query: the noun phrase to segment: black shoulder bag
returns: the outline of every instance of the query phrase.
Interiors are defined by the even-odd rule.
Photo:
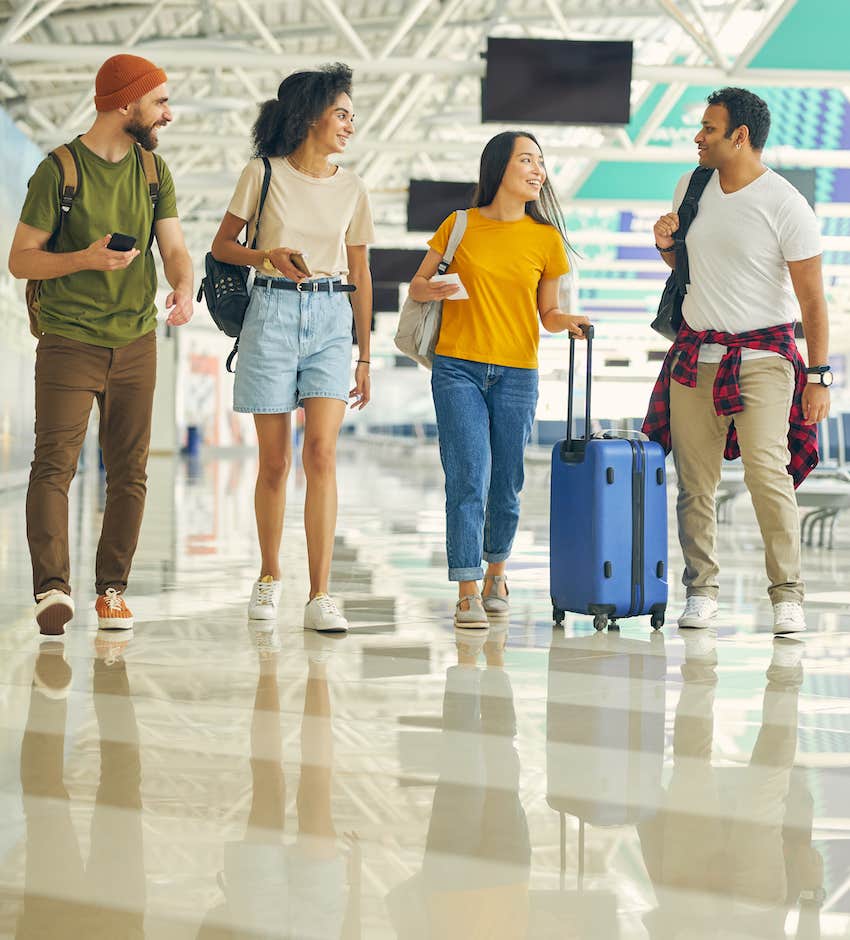
[[[679,228],[673,235],[676,263],[667,280],[660,300],[657,314],[650,327],[673,343],[675,339],[682,322],[682,304],[690,281],[687,251],[685,241],[688,230],[698,211],[698,203],[713,172],[711,168],[697,167],[692,174],[684,197],[678,210]]]
[[[229,337],[235,337],[236,341],[226,363],[227,372],[232,372],[232,363],[238,352],[239,338],[249,300],[248,282],[249,266],[236,265],[217,261],[209,251],[205,257],[205,275],[201,282],[197,297],[198,303],[204,297],[211,316],[217,327]],[[271,180],[271,166],[268,158],[263,157],[264,176],[258,206],[255,230],[251,248],[256,248],[261,216]]]

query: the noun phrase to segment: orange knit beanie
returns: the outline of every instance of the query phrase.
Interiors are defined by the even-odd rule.
[[[166,73],[147,59],[129,54],[118,54],[106,60],[100,68],[96,76],[94,101],[97,112],[105,112],[128,106],[168,80]]]

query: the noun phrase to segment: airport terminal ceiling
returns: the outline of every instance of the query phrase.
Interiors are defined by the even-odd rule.
[[[75,0],[0,0],[0,106],[43,151],[85,130],[93,115],[93,75],[100,62],[115,51],[133,49],[167,69],[176,121],[162,136],[161,151],[174,172],[182,215],[194,258],[202,258],[244,163],[256,104],[274,94],[281,78],[292,70],[341,59],[354,67],[358,133],[344,160],[366,179],[372,195],[381,246],[420,246],[424,236],[405,231],[406,192],[409,179],[474,180],[482,144],[505,125],[481,122],[481,82],[488,37],[633,40],[630,124],[618,126],[535,126],[579,252],[583,296],[615,314],[643,314],[658,298],[647,286],[665,271],[651,246],[650,223],[669,200],[677,178],[694,163],[693,135],[708,91],[726,84],[744,85],[760,93],[771,106],[774,121],[765,160],[776,168],[815,170],[815,196],[825,238],[825,273],[834,313],[850,308],[850,81],[844,39],[850,32],[850,4],[839,0],[395,0],[226,0],[163,0],[104,3]]]

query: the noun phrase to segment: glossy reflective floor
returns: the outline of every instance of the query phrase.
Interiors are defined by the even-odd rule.
[[[652,636],[647,619],[623,621],[621,631],[595,635],[588,618],[574,618],[553,633],[548,598],[548,481],[545,463],[530,463],[520,531],[510,572],[514,613],[485,636],[454,633],[452,589],[445,583],[440,469],[434,450],[345,445],[340,460],[341,509],[332,585],[354,629],[342,640],[305,635],[300,624],[307,583],[300,515],[304,480],[296,470],[290,487],[282,610],[275,632],[252,631],[243,610],[257,567],[252,518],[253,457],[196,463],[152,460],[148,511],[129,596],[138,623],[131,639],[97,633],[91,582],[102,495],[96,475],[79,476],[71,500],[77,616],[62,642],[40,642],[31,619],[22,491],[0,495],[0,715],[0,938],[125,938],[659,938],[850,937],[850,526],[839,523],[835,550],[805,550],[810,632],[804,641],[772,639],[757,530],[744,499],[720,531],[724,594],[716,632],[676,631],[681,588],[674,586],[668,627]]]

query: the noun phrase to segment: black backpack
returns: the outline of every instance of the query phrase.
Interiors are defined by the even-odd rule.
[[[232,363],[238,352],[239,338],[249,301],[248,280],[250,267],[217,261],[209,251],[204,260],[205,272],[198,291],[197,300],[205,299],[210,314],[217,327],[228,336],[237,339],[226,363],[227,372],[232,372]],[[256,226],[251,248],[256,248],[260,220],[271,179],[271,166],[267,157],[263,157],[264,175],[258,207]]]
[[[678,209],[679,221],[679,228],[674,235],[676,265],[668,277],[660,300],[657,314],[650,327],[670,341],[674,342],[682,321],[682,304],[690,280],[687,251],[685,240],[689,228],[698,211],[698,203],[714,170],[710,168],[700,166],[694,170],[681,204]]]

